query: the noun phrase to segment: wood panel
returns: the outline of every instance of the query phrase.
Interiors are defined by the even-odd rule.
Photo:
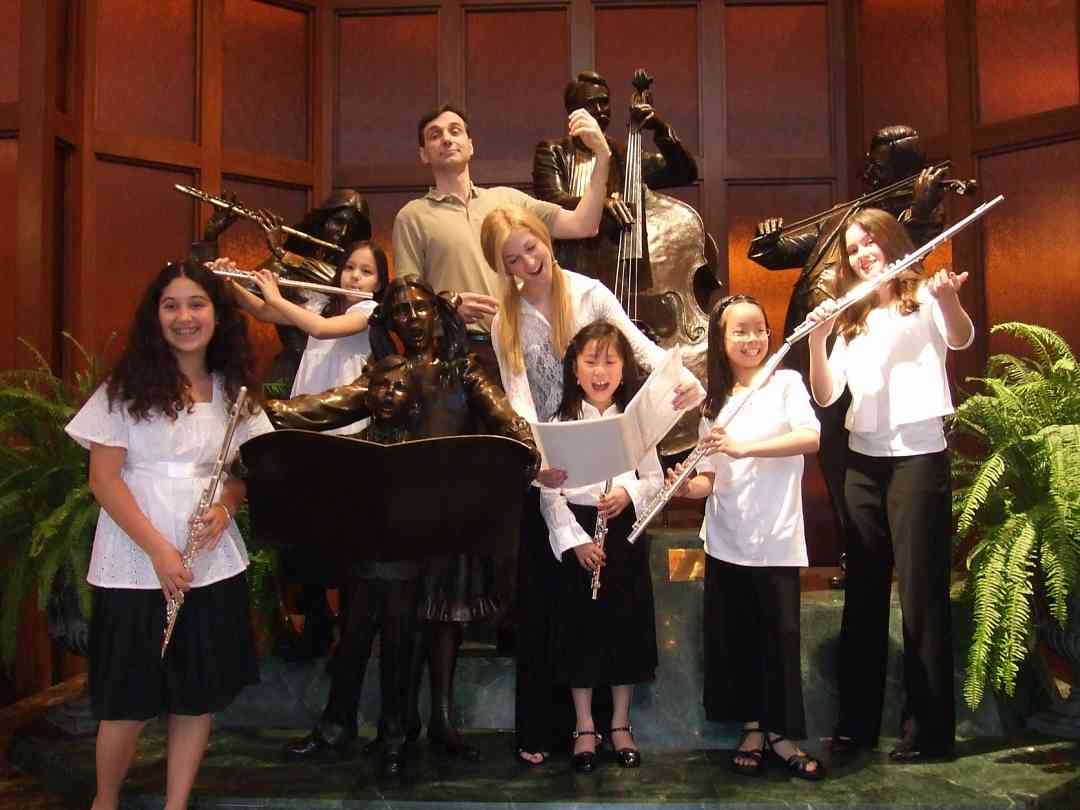
[[[426,13],[379,14],[340,17],[337,28],[337,53],[334,185],[351,186],[361,182],[374,185],[400,182],[403,174],[421,182],[424,175],[418,162],[416,127],[419,117],[439,104],[437,60],[432,56],[439,51],[438,33],[439,15]],[[363,167],[364,177],[357,177],[352,167]]]
[[[96,24],[96,124],[99,129],[191,141],[195,140],[196,76],[196,0],[156,0],[152,4],[139,0],[97,0],[99,14]]]
[[[393,261],[392,236],[393,220],[399,210],[409,201],[423,196],[426,192],[426,188],[416,188],[412,189],[389,189],[383,190],[361,189],[369,204],[372,218],[373,236],[384,247],[391,259],[391,270]]]
[[[529,182],[535,145],[539,140],[564,138],[566,130],[563,91],[571,71],[569,52],[568,11],[563,8],[550,9],[493,11],[481,10],[467,11],[465,17],[466,88],[465,101],[476,151],[473,178],[480,183]],[[514,49],[511,57],[506,46],[519,38],[522,31],[529,31],[528,46]]]
[[[611,88],[612,118],[608,133],[617,140],[625,141],[633,70],[644,67],[656,79],[653,89],[656,109],[674,128],[688,149],[696,155],[701,151],[699,110],[700,90],[699,41],[699,15],[697,4],[673,3],[608,7],[598,7],[595,12],[596,69],[606,78]]]
[[[0,103],[16,101],[19,96],[20,35],[21,29],[21,0],[8,0],[0,4]]]
[[[18,215],[17,194],[18,178],[17,174],[19,143],[15,138],[0,139],[0,221],[13,225]],[[8,294],[0,297],[0,368],[6,369],[14,366],[17,354],[16,296]],[[16,242],[12,239],[0,240],[0,267],[13,268],[16,264]]]
[[[1006,202],[989,214],[982,228],[985,266],[986,304],[989,325],[1012,320],[1038,323],[1060,332],[1074,348],[1080,350],[1080,322],[1075,315],[1080,267],[1077,256],[1076,234],[1080,232],[1080,200],[1074,191],[1080,187],[1080,141],[1071,141],[982,158],[979,163],[979,175],[984,187],[1006,195]],[[990,352],[1005,350],[1008,343],[996,339],[990,342]]]
[[[195,201],[172,190],[173,183],[194,184],[195,176],[189,172],[167,168],[98,160],[94,167],[94,182],[100,203],[92,214],[95,251],[94,275],[86,280],[82,293],[87,302],[87,320],[82,331],[96,346],[100,346],[113,330],[120,334],[115,349],[124,339],[140,295],[165,262],[187,256],[194,227]]]
[[[946,79],[945,0],[862,0],[860,7],[859,36],[863,118],[861,143],[851,147],[865,150],[874,131],[884,126],[903,123],[915,127],[924,137],[943,134],[948,128]]]
[[[305,11],[281,7],[257,0],[225,0],[223,30],[223,141],[226,148],[255,151],[302,160],[309,158],[310,101],[309,97],[311,64],[309,27],[310,15]]]
[[[56,34],[54,43],[55,49],[55,70],[54,101],[57,110],[66,113],[71,110],[73,101],[75,62],[75,41],[77,18],[77,3],[72,0],[54,0],[50,9],[55,16],[54,27]]]
[[[1078,13],[1076,0],[1045,0],[1036,4],[1007,0],[979,0],[975,4],[979,122],[986,123],[1041,112],[1080,103],[1080,80],[1078,76]]]
[[[729,160],[750,157],[831,159],[830,98],[826,7],[822,5],[783,5],[779,6],[741,6],[726,8],[725,57],[726,61],[727,155]],[[762,60],[763,46],[768,49],[769,59]],[[763,31],[768,31],[767,43],[760,37]],[[778,166],[782,175],[786,173],[781,162]]]

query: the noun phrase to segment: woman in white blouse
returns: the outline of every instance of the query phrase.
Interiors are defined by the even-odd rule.
[[[601,319],[611,322],[626,336],[638,364],[651,370],[666,354],[633,324],[613,294],[600,281],[561,269],[554,260],[550,232],[536,216],[518,207],[509,206],[492,211],[482,224],[481,241],[486,261],[503,279],[500,307],[492,325],[492,340],[506,394],[517,413],[531,422],[552,420],[563,396],[563,358],[572,337],[585,325]],[[532,487],[524,505],[518,557],[517,580],[518,643],[516,712],[517,716],[518,758],[531,764],[540,764],[551,747],[565,738],[565,730],[574,721],[566,690],[552,687],[551,662],[547,653],[552,602],[559,587],[559,564],[552,558],[547,529],[540,511],[539,488]],[[677,391],[675,407],[688,408],[700,401],[705,391],[689,371]],[[541,469],[536,483],[556,489],[567,479],[565,470]]]
[[[824,302],[809,316],[822,324],[809,336],[811,389],[815,400],[824,407],[835,401],[847,385],[853,399],[845,420],[850,434],[845,493],[852,529],[848,544],[848,576],[841,634],[839,671],[840,711],[832,742],[834,754],[875,745],[880,731],[887,657],[889,598],[894,565],[903,616],[906,705],[903,714],[903,737],[889,757],[900,762],[952,755],[955,736],[953,665],[949,594],[951,519],[950,471],[942,418],[953,410],[945,366],[946,351],[968,347],[975,331],[956,294],[968,277],[943,270],[924,281],[914,272],[883,286],[871,297],[836,317],[834,301]],[[891,214],[875,209],[863,209],[848,221],[838,279],[838,295],[877,275],[913,249],[906,232]],[[826,358],[826,338],[835,330],[839,336]]]
[[[259,679],[251,628],[245,574],[249,556],[232,517],[244,499],[244,484],[237,480],[226,480],[218,499],[191,528],[194,509],[212,473],[225,434],[230,408],[242,384],[254,393],[234,438],[234,450],[247,439],[273,429],[258,404],[260,397],[244,320],[222,280],[199,265],[167,264],[142,297],[124,352],[105,384],[97,390],[67,426],[67,432],[90,451],[90,488],[102,507],[93,544],[88,577],[94,599],[89,648],[89,687],[94,715],[98,720],[95,810],[113,810],[145,722],[164,713],[169,720],[165,808],[185,808],[210,733],[212,713],[226,708],[243,686]],[[184,599],[167,653],[161,657],[166,597]],[[180,556],[190,538],[200,547],[189,570]]]

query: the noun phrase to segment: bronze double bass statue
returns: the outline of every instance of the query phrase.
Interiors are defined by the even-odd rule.
[[[650,89],[653,79],[642,69],[635,72],[627,148],[609,140],[614,155],[608,181],[608,199],[597,237],[556,243],[558,258],[563,266],[602,281],[616,294],[627,313],[663,347],[682,346],[684,363],[704,381],[708,306],[710,296],[720,287],[714,276],[717,250],[698,213],[690,205],[654,189],[689,185],[697,181],[697,164],[653,106]],[[591,171],[591,154],[566,138],[559,142],[543,142],[537,146],[532,175],[537,196],[572,209],[580,198]],[[567,86],[564,98],[568,112],[582,107],[591,113],[605,131],[610,121],[610,97],[606,81],[593,71],[585,71]],[[697,439],[697,413],[685,417],[660,446],[666,455],[690,448]],[[643,150],[643,131],[652,131],[658,153]]]

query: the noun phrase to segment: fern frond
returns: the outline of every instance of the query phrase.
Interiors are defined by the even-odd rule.
[[[1045,327],[1021,322],[1004,322],[991,327],[991,334],[1005,333],[1023,340],[1032,347],[1043,370],[1047,370],[1057,360],[1065,358],[1075,360],[1072,350],[1066,341],[1054,331]]]
[[[999,663],[994,674],[994,687],[1013,697],[1020,664],[1028,654],[1031,629],[1031,597],[1033,593],[1032,577],[1035,567],[1034,554],[1037,547],[1037,526],[1028,514],[1020,531],[1010,545],[1002,587],[1005,596],[1000,624]]]
[[[966,502],[961,506],[956,532],[959,537],[966,537],[973,527],[976,515],[989,498],[992,491],[1000,482],[1006,471],[1006,463],[1004,455],[1000,453],[994,453],[983,463],[966,491]]]

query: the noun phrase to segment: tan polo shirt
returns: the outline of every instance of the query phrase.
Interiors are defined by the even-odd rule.
[[[467,204],[452,194],[442,194],[431,188],[425,197],[408,202],[397,214],[393,226],[394,272],[399,276],[418,274],[437,291],[476,292],[499,298],[501,282],[496,273],[487,263],[483,255],[480,236],[482,224],[487,214],[496,208],[513,204],[529,210],[540,218],[550,231],[561,208],[557,205],[538,200],[512,187],[480,188],[472,185]],[[473,325],[469,329],[490,332],[490,318]]]

